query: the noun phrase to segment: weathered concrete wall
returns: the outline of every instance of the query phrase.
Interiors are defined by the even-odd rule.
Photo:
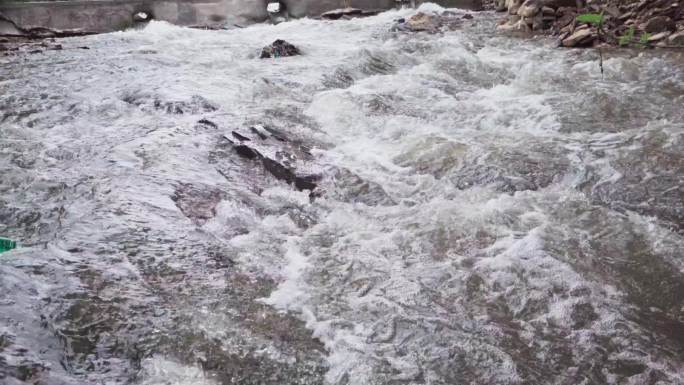
[[[420,4],[426,2],[433,2],[438,4],[446,8],[459,8],[478,11],[483,9],[483,1],[481,0],[428,0],[419,0],[415,3]]]
[[[266,0],[97,0],[77,1],[9,3],[0,4],[0,13],[23,28],[45,27],[60,30],[79,30],[95,32],[106,32],[122,29],[133,25],[132,14],[141,11],[151,13],[154,18],[183,26],[202,25],[247,24],[267,20]]]
[[[328,11],[335,9],[343,8],[347,5],[356,8],[371,10],[384,10],[391,9],[396,6],[395,0],[350,0],[346,2],[343,0],[281,0],[286,4],[289,14],[294,17],[316,16]]]
[[[287,7],[289,14],[294,17],[316,16],[328,11],[348,6],[367,10],[385,10],[394,8],[398,3],[394,0],[294,0],[281,0]],[[420,4],[424,2],[433,2],[449,8],[460,8],[472,10],[482,10],[482,0],[416,0],[416,4]]]
[[[202,26],[243,25],[267,20],[266,7],[268,0],[70,0],[72,1],[11,3],[0,2],[0,13],[23,28],[43,27],[58,30],[78,30],[90,32],[107,32],[127,28],[133,24],[132,15],[140,11],[151,13],[154,18],[185,26]],[[330,10],[348,6],[369,10],[379,10],[390,9],[396,6],[396,0],[319,0],[280,0],[285,4],[290,15],[294,17],[315,16]],[[481,9],[482,0],[431,0],[448,7],[456,7],[470,9]],[[0,25],[0,34],[12,28],[7,25]]]

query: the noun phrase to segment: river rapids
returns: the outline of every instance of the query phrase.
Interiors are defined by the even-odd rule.
[[[303,20],[222,31],[195,30],[152,21],[144,29],[60,40],[64,50],[0,58],[0,236],[18,240],[20,248],[0,255],[0,384],[107,385],[329,384],[342,385],[684,384],[684,55],[673,51],[604,51],[605,74],[600,74],[597,51],[557,49],[547,38],[522,39],[494,34],[496,15],[484,12],[466,21],[456,9],[457,25],[438,34],[392,32],[392,24],[416,10],[401,10],[349,21]],[[237,154],[238,141],[301,175],[315,176],[317,186],[312,194],[276,178],[259,162]],[[281,38],[299,46],[302,56],[260,60],[259,48]]]

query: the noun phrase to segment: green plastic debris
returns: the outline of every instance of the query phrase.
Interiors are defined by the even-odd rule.
[[[0,253],[15,249],[16,247],[16,241],[10,240],[11,239],[0,238]]]

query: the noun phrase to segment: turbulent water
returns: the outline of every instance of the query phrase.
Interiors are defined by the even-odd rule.
[[[166,384],[189,385],[244,384],[684,384],[684,56],[673,51],[606,52],[602,79],[595,51],[557,49],[546,39],[520,39],[494,34],[495,15],[482,13],[472,21],[459,19],[443,34],[391,32],[394,20],[415,12],[405,9],[347,22],[304,20],[225,31],[192,30],[153,21],[146,29],[63,40],[64,50],[0,58],[0,235],[18,240],[20,249],[0,255],[0,384]],[[240,138],[252,149],[301,175],[318,177],[313,194],[281,181],[261,162],[241,156],[235,146]],[[303,56],[260,61],[258,50],[279,37],[299,46]]]

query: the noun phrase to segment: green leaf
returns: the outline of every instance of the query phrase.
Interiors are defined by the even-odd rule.
[[[593,24],[599,26],[601,25],[604,19],[603,14],[585,13],[586,14],[581,14],[576,17],[577,21],[587,23]]]
[[[642,44],[646,44],[651,37],[652,36],[650,33],[644,32],[646,33],[642,33],[640,37],[640,41]]]
[[[625,35],[621,36],[619,40],[619,46],[623,46],[627,45],[632,42],[633,38],[634,38],[635,28],[634,26],[631,26]]]

